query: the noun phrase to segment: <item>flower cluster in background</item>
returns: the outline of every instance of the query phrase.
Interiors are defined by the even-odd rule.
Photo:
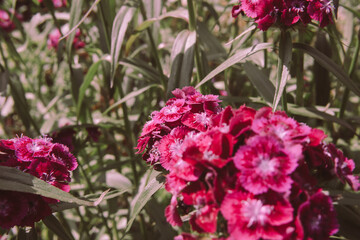
[[[69,184],[71,180],[70,173],[77,168],[77,162],[75,157],[71,154],[66,146],[58,143],[52,143],[51,138],[43,138],[33,139],[23,136],[23,137],[6,140],[0,140],[0,166],[4,166],[13,167],[30,174],[68,193],[70,189]],[[20,192],[6,191],[0,190],[0,227],[8,229],[14,226],[32,226],[38,221],[51,214],[49,203],[56,203],[58,200],[47,198],[37,195]]]
[[[4,10],[0,9],[0,28],[7,32],[10,32],[14,30],[15,29],[15,25],[13,20],[12,17],[14,18],[15,17],[19,19],[21,19],[21,15],[17,13],[14,14],[14,16],[11,16],[11,10],[10,13]]]
[[[174,226],[182,226],[187,218],[194,234],[184,233],[174,239],[195,239],[199,236],[206,235],[216,239],[326,239],[338,231],[338,225],[332,199],[322,189],[329,181],[338,180],[344,184],[348,183],[354,191],[359,190],[359,179],[353,175],[354,165],[353,160],[346,158],[341,151],[332,144],[328,144],[323,141],[326,136],[323,131],[302,124],[280,111],[273,112],[271,108],[265,107],[258,110],[243,106],[236,110],[229,106],[223,109],[219,106],[218,96],[201,94],[191,87],[173,90],[174,98],[170,99],[162,109],[152,113],[152,119],[145,124],[137,146],[138,152],[144,152],[143,159],[158,169],[167,170],[165,189],[172,194],[171,202],[165,212],[168,222]]]
[[[52,0],[54,7],[57,8],[66,7],[67,1],[68,0]],[[44,1],[42,0],[38,0],[39,3],[41,3]]]
[[[305,25],[311,22],[311,20],[315,20],[320,23],[320,27],[324,27],[330,23],[333,23],[332,16],[334,10],[334,6],[332,0],[239,0],[239,4],[234,6],[232,12],[233,17],[237,17],[240,13],[254,19],[257,24],[259,29],[265,31],[274,24],[280,24],[280,26],[290,27],[300,22]]]
[[[62,36],[59,30],[58,28],[54,29],[50,32],[47,43],[49,49],[53,48],[56,49],[57,49],[59,44],[59,40],[61,37]],[[76,29],[75,32],[75,36],[73,42],[73,47],[76,49],[84,48],[85,46],[85,42],[80,39],[83,37],[83,36],[80,29]]]

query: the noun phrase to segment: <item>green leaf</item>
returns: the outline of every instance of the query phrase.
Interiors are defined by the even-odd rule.
[[[125,34],[129,24],[132,19],[136,9],[132,7],[124,6],[122,6],[116,16],[114,20],[112,29],[111,38],[111,48],[110,52],[111,56],[111,86],[113,86],[115,75],[116,70],[121,52],[122,45],[124,41]]]
[[[189,30],[182,30],[177,36],[173,44],[171,54],[171,63],[172,63],[170,75],[167,88],[167,96],[170,97],[171,95],[171,91],[176,88],[179,87],[180,83],[181,75],[181,71],[183,62],[185,45],[186,45],[186,39],[188,38],[189,34]]]
[[[72,240],[74,239],[67,230],[66,231],[60,222],[54,215],[50,215],[41,220],[49,229],[59,237],[64,240]]]
[[[107,113],[121,104],[139,95],[151,88],[154,87],[160,87],[159,85],[155,84],[153,84],[140,89],[136,91],[134,91],[130,93],[123,98],[118,101],[112,105],[107,109],[103,112],[103,115],[106,115]]]
[[[274,99],[273,100],[273,105],[272,107],[274,111],[276,110],[282,96],[283,96],[283,92],[286,86],[286,83],[290,75],[290,63],[292,56],[292,41],[290,33],[288,31],[284,32],[282,30],[281,34],[279,46],[279,53],[278,66],[277,79]]]
[[[7,190],[12,191],[25,192],[35,194],[50,198],[56,199],[65,202],[88,206],[95,206],[99,204],[99,200],[101,201],[104,196],[101,196],[98,200],[94,202],[80,199],[73,196],[69,193],[63,191],[47,183],[42,180],[27,173],[25,173],[15,168],[11,167],[0,166],[0,190]]]
[[[130,191],[132,188],[132,184],[130,180],[123,175],[114,170],[112,171],[106,172],[106,184],[107,186],[121,190],[123,190]]]
[[[242,61],[259,51],[271,48],[273,45],[270,43],[261,43],[245,49],[242,49],[237,52],[222,63],[216,68],[208,74],[205,78],[201,80],[201,82],[196,85],[196,88],[198,88],[205,83],[210,80],[218,74],[225,70],[225,69],[229,68],[235,64]]]
[[[66,51],[69,59],[68,60],[70,63],[71,65],[71,58],[70,58],[72,50],[73,41],[76,33],[73,29],[80,20],[81,15],[82,13],[82,9],[84,1],[85,0],[72,0],[71,2],[70,17],[69,24],[69,28],[72,30],[70,34],[68,34],[68,37],[66,41]]]
[[[98,69],[103,60],[104,59],[101,59],[96,62],[92,64],[85,76],[84,80],[81,85],[79,91],[78,99],[77,104],[77,118],[79,119],[80,114],[82,106],[82,104],[85,94],[85,92],[90,85],[92,80],[93,80]]]
[[[129,218],[125,231],[126,234],[130,229],[135,219],[143,208],[154,194],[161,188],[163,187],[164,183],[164,178],[161,174],[161,173],[154,171],[150,170],[144,175],[143,180],[148,179],[147,183],[143,189],[140,188],[140,190],[136,195],[132,201],[130,205],[130,211]]]
[[[0,96],[5,96],[6,94],[7,87],[9,80],[9,74],[6,70],[6,72],[0,72]]]
[[[205,23],[199,22],[198,25],[197,32],[199,36],[199,38],[202,44],[206,46],[206,50],[205,51],[207,52],[208,60],[216,60],[227,56],[227,54],[221,43],[218,38],[215,37],[208,29]]]
[[[246,74],[251,82],[257,90],[258,92],[263,98],[266,102],[270,103],[273,101],[275,92],[275,87],[265,74],[265,73],[258,69],[253,63],[249,62],[245,62],[243,65]]]
[[[316,61],[330,72],[332,72],[338,79],[340,81],[347,87],[357,95],[360,96],[360,90],[357,86],[344,70],[337,64],[324,54],[319,51],[316,49],[308,45],[301,43],[294,43],[293,46],[294,48],[299,49],[312,56]]]

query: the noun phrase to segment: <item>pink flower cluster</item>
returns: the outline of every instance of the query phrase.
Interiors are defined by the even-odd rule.
[[[0,28],[7,32],[10,32],[15,29],[15,25],[11,18],[10,14],[7,11],[0,9]]]
[[[290,27],[300,22],[305,25],[311,22],[312,18],[320,23],[320,27],[324,27],[330,23],[333,23],[332,16],[334,9],[333,0],[239,0],[239,4],[234,6],[232,9],[232,16],[236,17],[241,13],[251,18],[255,19],[259,29],[266,31],[271,26],[276,23],[284,27]]]
[[[359,179],[353,175],[354,163],[332,144],[327,144],[322,141],[327,136],[322,131],[297,122],[280,111],[272,112],[272,108],[266,107],[257,110],[242,105],[239,109],[234,109],[229,106],[223,109],[219,106],[218,96],[201,94],[191,87],[173,90],[174,98],[168,100],[165,107],[152,113],[152,119],[145,124],[137,146],[138,152],[144,152],[143,159],[158,169],[167,170],[165,189],[172,194],[171,201],[165,212],[168,222],[174,226],[180,226],[187,220],[197,236],[187,233],[177,236],[175,240],[186,239],[197,239],[200,235],[216,239],[326,239],[338,231],[338,225],[331,197],[323,193],[319,185],[329,180],[338,179],[343,183],[348,183],[354,191],[359,189]]]
[[[70,153],[68,148],[62,144],[52,143],[51,138],[43,138],[33,139],[25,137],[16,138],[8,140],[0,140],[0,166],[13,167],[30,174],[64,191],[69,192],[70,188],[68,183],[71,181],[70,172],[77,168],[77,162],[75,157]],[[14,226],[32,226],[38,221],[51,214],[49,203],[56,203],[58,200],[47,198],[37,195],[20,192],[0,190],[0,227],[8,229]]]
[[[59,42],[60,37],[61,39],[61,34],[59,30],[60,29],[55,29],[51,31],[48,37],[48,39],[47,44],[49,49],[53,48],[56,49],[58,48]],[[76,29],[75,37],[74,38],[73,43],[73,47],[76,49],[80,49],[85,47],[85,42],[81,40],[82,36],[83,36],[81,31],[80,29]]]
[[[67,3],[67,0],[52,0],[54,7],[57,8],[66,7]],[[39,3],[41,3],[44,1],[42,0],[38,0]]]

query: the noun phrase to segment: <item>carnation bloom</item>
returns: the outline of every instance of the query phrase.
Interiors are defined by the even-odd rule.
[[[60,29],[55,29],[51,31],[48,37],[48,39],[47,44],[49,49],[53,48],[56,49],[58,48],[59,42],[60,37],[61,39],[61,34],[59,30]],[[82,34],[79,28],[74,31],[76,32],[75,35],[73,42],[73,47],[76,49],[84,48],[85,46],[85,42],[81,40]]]
[[[14,167],[20,170],[30,174],[64,191],[69,192],[70,188],[68,183],[71,181],[70,174],[77,166],[76,158],[71,154],[66,146],[58,143],[53,144],[51,139],[46,137],[34,139],[23,136],[8,140],[0,140],[0,166]],[[32,226],[38,221],[51,214],[49,203],[55,203],[59,200],[46,198],[38,195],[20,192],[4,191],[0,190],[0,226],[7,229],[16,226]],[[4,223],[3,219],[7,219]]]
[[[332,16],[332,11],[334,10],[334,6],[333,5],[332,0],[306,0],[310,2],[309,3],[308,9],[308,13],[312,19],[319,21],[320,25],[320,27],[324,27],[330,23],[333,23]]]
[[[248,140],[246,145],[240,147],[234,157],[235,166],[240,170],[239,177],[240,182],[246,190],[255,194],[263,193],[271,189],[278,192],[285,192],[290,190],[292,182],[290,175],[293,172],[297,166],[297,162],[301,156],[301,145],[295,145],[290,148],[292,149],[285,149],[277,139],[271,136],[254,136]]]
[[[165,210],[166,219],[172,226],[181,226],[184,221],[189,221],[193,234],[182,233],[174,239],[223,239],[228,236],[227,240],[236,239],[326,239],[337,231],[337,226],[331,199],[320,192],[320,183],[324,186],[327,180],[339,179],[343,183],[348,183],[354,190],[358,190],[360,185],[358,178],[353,175],[354,161],[345,157],[334,145],[324,143],[325,133],[318,129],[314,129],[287,116],[285,112],[273,112],[271,108],[265,107],[258,110],[243,106],[235,110],[229,106],[223,109],[219,108],[217,95],[202,95],[191,87],[173,90],[175,98],[169,99],[164,108],[154,112],[150,121],[146,123],[139,139],[137,149],[145,152],[143,158],[148,162],[167,171],[165,189],[172,194],[171,201]],[[330,217],[330,226],[324,226],[325,217]],[[318,207],[322,202],[324,206],[317,212],[310,209]],[[289,9],[294,4],[287,0]],[[218,216],[219,210],[224,218]],[[246,1],[250,5],[256,2]]]
[[[6,31],[6,32],[10,32],[15,29],[15,25],[11,19],[9,13],[7,11],[0,9],[0,28]]]
[[[282,225],[289,223],[293,220],[293,209],[288,201],[273,193],[259,197],[255,197],[253,194],[244,192],[234,192],[226,195],[221,206],[221,212],[226,220],[228,221],[228,231],[230,235],[229,239],[242,239],[257,240],[261,238],[266,239],[282,239],[284,232],[284,228]]]
[[[270,27],[275,24],[280,27],[285,28],[292,27],[300,22],[306,25],[313,19],[320,22],[320,27],[324,27],[330,23],[333,23],[332,18],[332,12],[334,9],[333,4],[331,0],[239,0],[239,4],[234,6],[232,9],[232,16],[237,17],[240,13],[244,13],[249,17],[254,19],[257,24],[259,29],[265,31]]]

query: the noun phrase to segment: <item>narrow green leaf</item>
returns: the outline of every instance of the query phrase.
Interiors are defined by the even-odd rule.
[[[353,126],[347,122],[328,113],[319,110],[314,107],[300,107],[294,104],[289,103],[288,106],[288,111],[293,114],[295,115],[318,119],[337,123],[345,127],[354,132],[355,132],[355,130]]]
[[[274,99],[273,100],[273,105],[272,107],[274,111],[277,109],[278,103],[279,103],[286,85],[286,83],[290,75],[290,63],[292,56],[292,41],[290,33],[288,31],[284,32],[282,30],[281,34],[279,46],[279,53],[278,66],[277,79]]]
[[[10,167],[0,166],[0,189],[5,190],[23,192],[31,193],[40,195],[46,197],[60,200],[61,201],[71,203],[76,203],[81,205],[90,206],[95,206],[95,202],[80,199],[73,196],[69,193],[63,191],[47,183],[42,180],[31,175],[23,172],[15,168]]]
[[[79,119],[81,109],[83,100],[87,89],[90,85],[92,80],[93,80],[98,69],[103,60],[104,59],[101,59],[91,65],[88,71],[85,76],[84,80],[81,85],[79,91],[78,99],[77,104],[77,118]]]
[[[106,172],[106,184],[107,186],[121,190],[127,190],[127,191],[132,189],[132,184],[130,180],[123,175],[114,170],[112,171]]]
[[[139,73],[143,76],[143,79],[147,80],[152,83],[159,83],[160,85],[160,76],[158,71],[150,65],[149,64],[149,63],[140,59],[132,59],[126,58],[128,59],[121,59],[123,60],[119,61],[119,64],[129,68],[133,70],[134,72]]]
[[[263,98],[266,102],[270,103],[273,101],[275,92],[275,87],[265,74],[265,73],[258,69],[255,65],[250,62],[245,62],[243,65],[246,74],[253,85],[254,85],[258,92]]]
[[[337,64],[324,54],[319,51],[316,49],[308,45],[301,43],[294,43],[293,46],[294,48],[299,49],[303,51],[313,57],[316,61],[330,72],[332,72],[338,79],[340,81],[347,87],[357,95],[360,96],[360,90],[357,86],[344,70]]]
[[[360,20],[360,12],[355,9],[352,8],[342,4],[340,4],[340,6],[351,12],[353,14]]]
[[[71,3],[70,15],[69,24],[69,28],[72,29],[73,29],[80,20],[81,15],[82,13],[82,9],[84,1],[85,0],[72,0]],[[68,35],[68,37],[66,41],[66,51],[68,55],[69,58],[70,58],[72,50],[73,41],[76,33],[77,32],[73,31]],[[71,64],[71,59],[69,59],[69,61]]]
[[[182,30],[177,36],[173,44],[170,59],[171,57],[171,63],[172,63],[170,75],[167,88],[167,97],[171,96],[171,91],[177,87],[179,87],[179,84],[181,76],[181,72],[183,61],[184,51],[186,43],[186,39],[188,38],[189,34],[189,30]]]
[[[49,229],[59,237],[64,240],[72,240],[74,239],[67,230],[66,231],[60,222],[54,215],[50,215],[41,220]]]
[[[193,71],[194,65],[194,56],[195,46],[197,39],[197,35],[196,31],[190,31],[185,42],[183,59],[182,62],[180,75],[179,84],[179,88],[190,85],[190,83]]]
[[[128,222],[125,231],[126,234],[130,229],[135,219],[143,208],[154,194],[164,185],[164,178],[161,174],[161,173],[154,171],[148,171],[144,177],[146,178],[144,179],[149,179],[144,189],[143,189],[137,193],[137,194],[132,201],[130,207],[130,213]]]
[[[122,6],[116,16],[114,20],[112,29],[111,38],[111,48],[110,52],[111,56],[111,86],[113,86],[114,79],[116,70],[121,52],[122,45],[124,41],[125,34],[129,24],[132,19],[136,9],[132,7],[124,6]]]
[[[221,43],[218,38],[215,37],[208,29],[208,28],[205,23],[199,22],[198,24],[197,33],[199,36],[199,40],[201,41],[202,45],[205,45],[207,54],[209,60],[216,60],[227,56],[227,54]]]
[[[9,74],[6,70],[6,72],[0,72],[0,96],[5,96],[6,94],[7,87],[9,80]]]
[[[159,85],[155,84],[153,84],[140,89],[136,91],[134,91],[130,93],[123,98],[118,101],[112,105],[107,109],[103,112],[103,115],[105,115],[110,111],[118,106],[123,103],[141,94],[149,89],[153,87],[159,87]]]
[[[222,63],[216,68],[208,74],[205,78],[201,80],[201,82],[196,85],[196,88],[198,88],[205,83],[210,80],[218,74],[225,70],[225,69],[229,68],[235,64],[244,60],[250,56],[256,53],[256,52],[271,48],[273,44],[269,43],[261,43],[245,49],[242,49],[237,52]]]

